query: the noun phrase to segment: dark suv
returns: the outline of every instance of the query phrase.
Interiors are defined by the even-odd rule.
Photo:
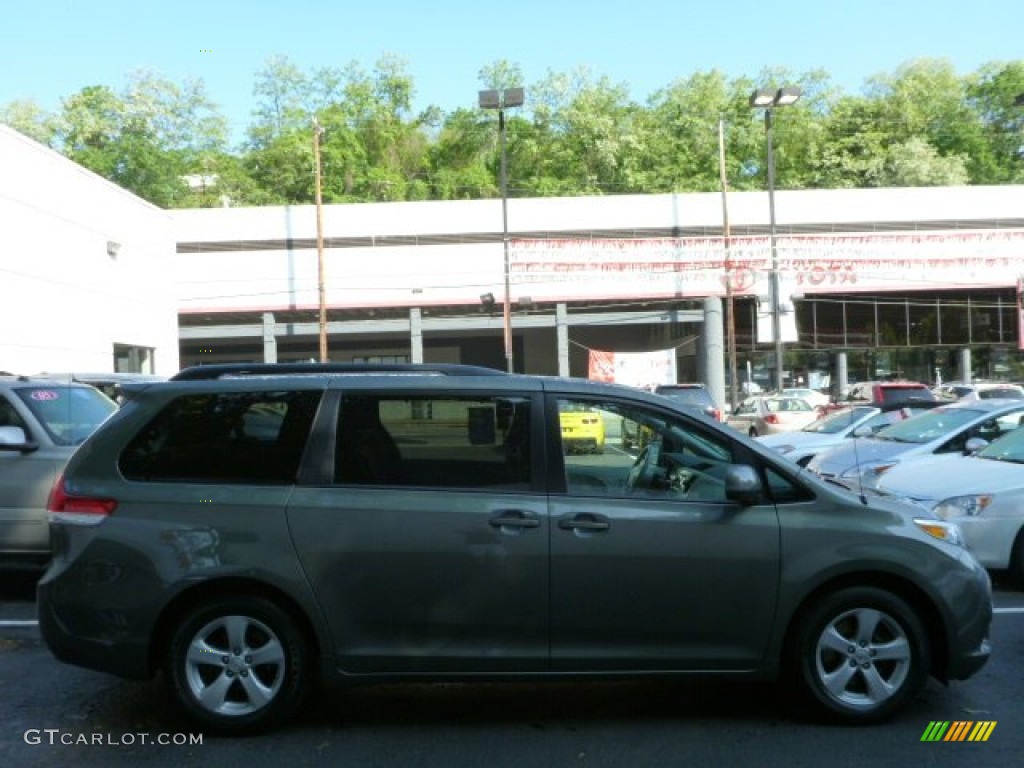
[[[866,505],[744,437],[648,392],[581,380],[514,375],[465,366],[346,366],[309,364],[194,368],[138,392],[79,448],[50,494],[53,559],[38,588],[39,624],[48,647],[63,661],[127,677],[145,678],[160,670],[179,708],[205,727],[234,734],[269,728],[293,712],[317,680],[362,681],[711,674],[770,679],[786,674],[814,707],[844,721],[869,722],[894,713],[933,675],[944,681],[969,678],[988,660],[991,596],[988,576],[960,543],[959,529],[914,507],[881,499]],[[654,435],[635,458],[620,450],[584,456],[566,451],[560,414],[582,409],[613,425],[625,418]]]
[[[684,408],[696,410],[717,421],[722,421],[722,412],[716,405],[711,395],[703,384],[697,383],[681,383],[669,385],[660,385],[655,388],[655,393],[668,397],[676,401]]]

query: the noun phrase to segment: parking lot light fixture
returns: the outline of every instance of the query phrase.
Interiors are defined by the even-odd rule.
[[[771,260],[770,287],[771,317],[775,364],[775,388],[780,391],[784,386],[784,353],[781,329],[781,319],[780,282],[778,260],[774,193],[775,181],[775,170],[773,140],[773,113],[775,108],[794,105],[802,94],[801,88],[794,86],[789,86],[776,89],[757,89],[751,95],[749,101],[751,108],[765,110],[766,150],[766,171],[769,206],[769,225]]]
[[[479,91],[479,108],[497,110],[500,148],[500,191],[502,207],[502,234],[504,257],[504,295],[503,308],[504,352],[508,372],[514,372],[511,325],[510,266],[507,203],[508,196],[507,185],[507,161],[506,146],[505,109],[524,105],[525,93],[522,87]]]

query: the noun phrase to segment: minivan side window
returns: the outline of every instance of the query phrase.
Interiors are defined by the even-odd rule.
[[[293,484],[321,396],[320,391],[283,391],[279,392],[234,392],[186,395],[174,399],[129,443],[119,459],[120,470],[128,480],[272,484]]]
[[[531,405],[529,399],[513,396],[467,395],[381,396],[360,394],[343,396],[339,412],[335,458],[335,482],[340,484],[456,488],[488,488],[525,491],[531,489]]]
[[[726,502],[724,480],[726,471],[733,460],[731,439],[705,430],[682,419],[616,403],[562,397],[557,401],[567,490],[571,496],[641,497],[683,501]]]

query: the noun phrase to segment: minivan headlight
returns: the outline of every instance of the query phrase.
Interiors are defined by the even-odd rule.
[[[994,498],[993,494],[974,494],[948,498],[938,503],[932,510],[935,514],[944,520],[948,520],[959,517],[971,517],[980,515],[986,508],[990,506]]]
[[[915,518],[914,523],[923,531],[929,535],[944,542],[958,546],[964,546],[964,542],[962,533],[957,525],[943,520],[937,520],[929,518]]]

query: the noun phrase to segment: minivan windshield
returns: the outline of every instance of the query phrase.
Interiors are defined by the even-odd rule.
[[[56,445],[79,445],[117,409],[117,404],[92,386],[45,385],[20,387],[16,391],[18,396],[35,416]]]

